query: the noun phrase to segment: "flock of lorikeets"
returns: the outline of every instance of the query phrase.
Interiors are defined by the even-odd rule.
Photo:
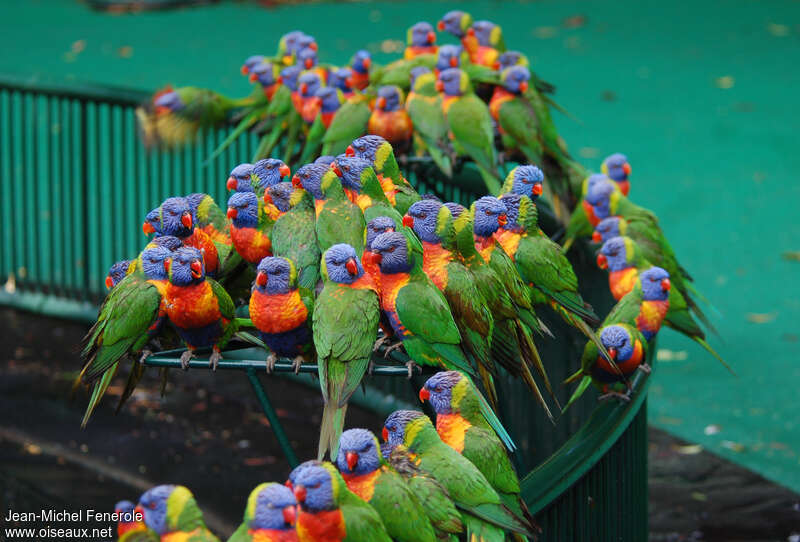
[[[467,157],[477,166],[490,194],[500,190],[498,164],[511,159],[538,164],[548,178],[558,212],[567,209],[559,203],[586,177],[582,167],[570,159],[550,117],[548,105],[556,105],[547,95],[554,88],[536,77],[525,54],[505,49],[501,27],[488,21],[474,21],[468,13],[451,10],[438,23],[438,29],[457,38],[458,44],[438,45],[433,25],[421,21],[407,30],[407,44],[402,58],[381,67],[374,64],[368,51],[357,51],[348,66],[338,67],[319,63],[316,39],[297,30],[283,35],[274,56],[256,55],[247,58],[241,70],[257,86],[249,97],[233,100],[210,90],[193,87],[169,88],[157,93],[149,107],[139,109],[139,119],[147,140],[171,145],[187,141],[201,128],[235,123],[237,127],[213,155],[215,156],[248,129],[263,134],[252,162],[269,156],[280,147],[280,156],[293,169],[312,160],[315,155],[339,155],[352,140],[366,134],[379,135],[392,144],[399,158],[429,156],[447,178],[452,177],[454,164]]]
[[[539,529],[520,496],[520,485],[504,446],[481,411],[482,396],[464,373],[443,370],[430,378],[419,391],[420,400],[429,401],[436,413],[436,425],[419,410],[395,410],[384,422],[382,443],[367,429],[348,429],[341,434],[330,463],[311,459],[292,470],[285,484],[263,483],[254,488],[246,502],[242,523],[227,541],[232,542],[337,542],[424,542],[470,540],[501,542],[509,536],[516,540],[535,539]],[[161,485],[144,492],[136,506],[127,500],[116,504],[120,542],[183,540],[198,542],[219,540],[203,524],[202,514],[190,491],[183,486]]]
[[[367,52],[357,53],[350,67],[335,69],[317,65],[315,39],[296,31],[283,36],[276,57],[251,57],[242,69],[264,88],[258,95],[235,103],[209,91],[185,88],[156,95],[146,131],[185,136],[202,126],[223,122],[238,110],[241,130],[255,126],[267,131],[258,155],[270,154],[280,141],[285,159],[263,158],[234,166],[225,184],[232,193],[224,210],[203,192],[168,198],[145,215],[143,231],[152,237],[137,258],[112,265],[106,284],[110,290],[87,337],[80,380],[93,386],[84,425],[126,357],[134,358],[119,406],[132,394],[152,350],[185,344],[180,364],[187,370],[198,348],[209,352],[209,364],[215,370],[230,339],[264,347],[268,372],[281,357],[295,364],[316,363],[324,404],[317,459],[293,470],[287,486],[260,484],[249,497],[243,524],[230,540],[500,540],[535,536],[537,528],[519,497],[519,483],[504,448],[515,446],[495,413],[499,370],[522,379],[551,419],[551,403],[560,409],[535,343],[553,336],[535,311],[552,311],[587,337],[580,369],[566,381],[579,383],[565,409],[593,382],[605,396],[629,401],[630,381],[637,370],[648,372],[647,349],[663,323],[691,337],[723,363],[696,320],[713,330],[697,303],[702,299],[665,237],[654,214],[628,200],[630,165],[622,153],[606,157],[598,174],[588,175],[570,160],[555,132],[541,91],[550,88],[534,78],[523,54],[504,51],[500,28],[457,11],[446,14],[438,27],[460,37],[462,46],[437,46],[432,26],[421,22],[410,29],[404,58],[381,68],[372,66]],[[344,430],[347,403],[378,356],[406,362],[410,376],[416,365],[440,369],[419,393],[438,413],[435,428],[421,412],[397,411],[386,420],[382,445],[365,429]],[[213,540],[189,491],[182,486],[159,486],[141,496],[144,521],[119,526],[127,540],[167,539],[178,531],[187,540]],[[427,154],[449,175],[456,156],[465,155],[480,169],[490,192],[467,207],[418,193],[404,176],[394,149]],[[596,264],[609,272],[609,289],[618,303],[602,322],[579,293],[578,280],[565,254],[576,239],[589,237],[600,246]],[[539,207],[543,201],[565,225],[565,245],[557,245],[539,227]],[[531,164],[515,166],[501,183],[497,176],[496,141],[507,152]],[[321,463],[327,453],[334,463]]]

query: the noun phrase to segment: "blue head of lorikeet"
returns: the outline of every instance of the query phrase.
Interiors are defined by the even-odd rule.
[[[292,178],[292,184],[296,187],[305,189],[308,192],[316,199],[324,199],[324,195],[321,187],[322,181],[322,177],[329,168],[329,166],[324,164],[313,163],[304,165],[298,169]]]
[[[351,92],[353,88],[349,85],[348,81],[352,74],[352,69],[349,67],[342,67],[331,71],[329,75],[328,84],[331,87],[337,88],[344,92]]]
[[[542,194],[543,188],[544,175],[542,171],[539,167],[532,165],[524,165],[516,167],[513,171],[512,192],[521,195],[529,197],[534,201]]]
[[[337,488],[331,474],[323,465],[318,466],[310,466],[300,471],[297,475],[294,484],[294,494],[302,509],[313,513],[336,508],[336,496]]]
[[[291,205],[291,198],[294,188],[290,182],[280,182],[269,187],[265,193],[264,198],[265,203],[272,203],[280,211],[284,213],[290,209]]]
[[[174,91],[170,91],[159,95],[153,102],[155,107],[160,108],[165,108],[173,112],[181,111],[187,106],[181,99],[178,93]]]
[[[151,246],[159,246],[167,248],[170,251],[174,251],[183,246],[183,242],[179,238],[172,236],[160,236],[155,238],[148,243],[148,247]]]
[[[258,161],[253,165],[252,172],[256,179],[260,188],[265,190],[269,187],[279,183],[291,173],[290,169],[282,160],[274,158],[266,158]]]
[[[294,530],[294,525],[296,518],[297,501],[292,490],[285,486],[275,483],[265,483],[254,490],[255,494],[248,499],[248,508],[253,505],[249,526],[250,530],[268,530],[287,531]]]
[[[385,460],[389,460],[393,450],[394,450],[395,446],[388,442],[384,442],[380,444],[380,448],[381,454]]]
[[[318,46],[314,37],[305,33],[301,33],[296,42],[296,51],[299,55],[299,52],[305,49],[309,49],[316,52],[318,50]]]
[[[389,144],[383,137],[375,135],[367,135],[355,139],[348,147],[346,153],[349,156],[354,156],[368,160],[374,164],[378,150],[383,144]]]
[[[165,200],[160,207],[160,231],[162,235],[169,235],[181,238],[185,238],[192,234],[193,228],[193,220],[191,210],[187,200],[182,197],[172,197]]]
[[[249,163],[241,163],[233,168],[230,173],[226,183],[226,187],[228,191],[232,190],[237,192],[254,191],[252,186],[250,177],[253,171],[253,165]]]
[[[426,66],[416,66],[410,70],[410,88],[413,89],[416,81],[419,76],[426,73],[431,73],[431,70]]]
[[[333,163],[336,159],[336,157],[331,155],[323,155],[319,157],[313,162],[316,164],[322,164],[328,166]]]
[[[464,53],[463,47],[456,45],[447,44],[440,47],[439,46],[436,64],[435,66],[437,70],[442,71],[451,68],[458,68],[461,64],[462,56]]]
[[[298,40],[305,35],[302,31],[296,30],[287,33],[282,36],[279,41],[279,49],[289,55],[296,53]]]
[[[464,36],[472,24],[472,18],[469,14],[459,10],[453,10],[446,13],[438,23],[437,27],[439,31],[445,31],[460,39]]]
[[[297,275],[294,265],[290,260],[280,257],[270,257],[263,258],[257,267],[257,273],[255,281],[255,288],[268,294],[286,294],[294,288],[296,288]]]
[[[436,40],[436,35],[432,25],[424,21],[422,22],[418,22],[408,29],[407,36],[407,45],[414,47],[423,47],[435,45]]]
[[[368,51],[364,50],[358,50],[355,54],[351,62],[351,68],[356,72],[362,74],[367,74],[370,68],[371,64],[371,55]]]
[[[157,236],[161,234],[161,212],[160,208],[155,208],[148,212],[145,218],[142,228],[144,233],[147,235],[155,233]]]
[[[417,235],[423,242],[434,243],[440,243],[441,239],[440,234],[443,223],[449,216],[449,211],[442,211],[445,207],[438,199],[428,198],[424,198],[412,204],[403,219],[404,225],[412,228]],[[445,212],[445,216],[441,215]]]
[[[316,96],[320,99],[321,103],[320,112],[324,114],[327,113],[333,113],[337,111],[341,105],[342,101],[341,89],[332,86],[320,87],[316,92]]]
[[[600,334],[600,339],[611,357],[613,359],[618,362],[623,362],[629,360],[634,353],[634,339],[625,327],[618,325],[604,327]]]
[[[451,414],[458,411],[454,408],[460,398],[454,397],[454,389],[459,382],[464,378],[462,374],[457,371],[440,371],[428,379],[420,390],[419,395],[422,401],[429,400],[432,407],[437,414]]]
[[[470,87],[469,79],[466,73],[458,68],[451,68],[440,72],[436,85],[436,90],[448,96],[460,96],[469,91]]]
[[[364,270],[353,247],[344,243],[331,246],[324,254],[323,257],[322,274],[335,283],[344,284],[351,284],[360,278],[364,274]]]
[[[161,485],[152,488],[145,492],[140,498],[137,509],[144,514],[144,520],[147,527],[151,529],[160,536],[168,533],[167,504],[167,500],[177,486],[173,485]]]
[[[322,461],[313,459],[304,462],[300,464],[291,471],[289,475],[287,480],[284,485],[289,489],[293,489],[295,484],[298,477],[305,469],[322,465]]]
[[[601,248],[597,258],[598,267],[612,271],[619,271],[627,268],[631,265],[628,260],[629,255],[632,256],[633,252],[628,245],[629,239],[624,237],[615,237],[606,241]]]
[[[375,238],[371,244],[371,248],[373,263],[380,266],[381,273],[391,274],[408,272],[414,263],[409,259],[409,254],[408,241],[404,234],[399,232],[386,232]]]
[[[627,179],[632,170],[627,158],[623,153],[616,153],[606,157],[601,166],[601,171],[610,178],[618,183],[629,180]]]
[[[507,223],[507,208],[498,198],[490,196],[484,196],[475,202],[474,233],[482,237],[489,237],[501,227]]]
[[[611,216],[611,198],[617,188],[614,182],[605,177],[602,182],[597,182],[591,183],[592,180],[590,176],[590,184],[585,198],[588,203],[592,205],[595,216],[599,219],[603,219]]]
[[[624,219],[616,216],[609,216],[598,223],[592,235],[592,240],[596,243],[602,243],[614,237],[625,235],[623,223]]]
[[[250,55],[244,62],[240,70],[243,75],[248,75],[253,69],[264,61],[265,57],[262,55]]]
[[[314,72],[305,72],[300,75],[297,81],[298,90],[301,96],[305,98],[310,98],[316,95],[316,93],[322,86],[322,82],[318,74]]]
[[[474,31],[474,35],[480,45],[487,47],[495,47],[499,40],[502,31],[498,25],[488,20],[480,20],[473,23],[470,28]]]
[[[522,230],[522,226],[519,222],[519,216],[521,200],[524,196],[513,193],[502,194],[499,199],[505,206],[507,210],[507,222],[503,229],[514,231]]]
[[[308,48],[302,48],[297,54],[297,65],[301,66],[304,70],[310,70],[318,64],[318,60],[317,53],[314,49]]]
[[[236,192],[228,199],[228,206],[227,217],[232,220],[233,225],[237,228],[253,228],[257,226],[259,217],[258,212],[258,198],[254,192]]]
[[[132,260],[122,260],[114,263],[110,268],[105,281],[106,288],[110,290],[120,282],[126,276]]]
[[[376,109],[388,112],[396,111],[402,108],[403,100],[403,92],[399,87],[392,85],[383,86],[378,89],[375,105]]]
[[[280,82],[292,91],[298,91],[298,78],[303,70],[300,66],[294,65],[282,69],[280,73]]]
[[[380,467],[379,442],[373,433],[365,429],[356,428],[345,431],[340,436],[336,465],[342,474],[355,475],[361,475],[373,472]]]
[[[467,208],[462,205],[455,202],[448,202],[444,204],[450,211],[451,215],[455,218],[459,217]]]
[[[177,286],[188,286],[193,284],[197,284],[203,281],[205,277],[205,268],[202,253],[198,250],[192,247],[182,247],[171,254],[171,258],[166,262],[169,269],[169,279],[171,283]]]
[[[668,300],[671,284],[669,278],[669,273],[661,267],[654,266],[638,274],[641,285],[643,297],[643,301],[664,301]]]
[[[385,421],[382,434],[383,440],[387,442],[393,447],[404,445],[406,428],[408,424],[421,417],[425,416],[422,412],[414,410],[397,410],[390,414]]]
[[[384,216],[380,216],[371,220],[366,227],[366,235],[365,250],[371,251],[373,241],[380,235],[387,232],[393,232],[397,229],[395,223],[391,218]]]
[[[280,73],[277,65],[267,62],[262,62],[252,67],[250,71],[250,82],[259,82],[263,87],[267,87],[277,83]]]
[[[504,88],[510,92],[516,94],[524,94],[528,89],[530,77],[530,71],[528,68],[521,66],[514,66],[504,70],[502,73],[502,80]]]
[[[344,157],[337,157],[336,161],[331,165],[342,180],[343,187],[357,191],[361,191],[361,175],[365,169],[372,166],[371,162],[363,158],[343,156]]]
[[[143,271],[147,278],[153,280],[166,280],[168,276],[165,265],[165,261],[172,257],[174,252],[163,246],[154,245],[147,248],[141,253],[141,259]]]
[[[513,51],[506,51],[500,54],[496,64],[495,69],[502,72],[509,67],[518,66],[528,67],[528,61],[526,56],[520,52],[511,50]]]

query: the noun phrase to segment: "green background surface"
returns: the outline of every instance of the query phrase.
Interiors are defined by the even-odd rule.
[[[651,390],[650,422],[754,470],[781,484],[800,491],[800,328],[800,262],[781,257],[784,251],[800,251],[798,153],[800,62],[800,3],[772,1],[648,2],[633,0],[598,2],[422,2],[323,4],[267,9],[248,3],[228,3],[196,9],[131,15],[110,15],[93,12],[78,2],[53,0],[4,5],[0,72],[40,80],[92,82],[151,90],[165,84],[206,86],[238,96],[251,89],[237,69],[250,53],[272,53],[281,34],[299,27],[317,37],[322,62],[344,63],[357,48],[368,47],[379,62],[391,57],[379,51],[396,47],[410,25],[423,18],[433,22],[445,11],[459,7],[502,24],[507,45],[528,53],[539,76],[558,84],[557,98],[579,121],[559,117],[558,124],[574,155],[589,167],[598,168],[602,157],[617,150],[627,153],[633,166],[631,199],[656,211],[678,255],[720,313],[714,317],[723,339],[710,340],[738,372],[736,379],[690,341],[670,330],[662,331],[659,342],[661,364]]]

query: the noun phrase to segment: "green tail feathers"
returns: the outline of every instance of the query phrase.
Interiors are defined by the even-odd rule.
[[[338,453],[338,447],[339,439],[343,431],[347,407],[347,402],[342,407],[338,407],[333,401],[329,400],[324,407],[320,433],[320,438],[318,448],[317,460],[323,460],[325,454],[329,449],[331,459],[335,461]]]
[[[103,397],[105,392],[115,375],[118,368],[118,363],[115,363],[112,368],[105,372],[100,380],[97,381],[94,385],[87,409],[81,422],[81,428],[85,428],[93,412]]]
[[[566,412],[567,409],[575,402],[579,399],[591,383],[591,377],[584,375],[579,385],[573,393],[569,400],[565,406],[562,412]],[[565,381],[565,382],[569,382],[573,381],[575,377],[583,374],[580,371]]]

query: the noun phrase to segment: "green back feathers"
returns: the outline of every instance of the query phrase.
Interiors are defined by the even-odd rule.
[[[167,524],[169,532],[178,531],[188,532],[200,528],[205,528],[202,516],[202,512],[198,506],[194,497],[189,489],[183,486],[176,486],[170,495],[167,500]]]

